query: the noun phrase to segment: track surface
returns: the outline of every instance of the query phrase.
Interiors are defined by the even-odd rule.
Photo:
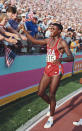
[[[57,109],[54,116],[54,124],[51,128],[47,129],[43,129],[45,128],[43,127],[46,122],[48,118],[48,117],[45,118],[41,121],[29,131],[48,131],[46,130],[51,131],[82,131],[82,126],[77,127],[73,125],[73,121],[78,121],[81,117],[82,119],[82,93],[79,93],[79,94],[75,96],[68,101],[58,108]]]

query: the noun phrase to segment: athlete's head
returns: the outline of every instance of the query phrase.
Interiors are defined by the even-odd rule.
[[[60,35],[61,31],[62,33],[63,27],[61,24],[57,23],[51,23],[50,25],[51,37],[53,37],[59,35]]]

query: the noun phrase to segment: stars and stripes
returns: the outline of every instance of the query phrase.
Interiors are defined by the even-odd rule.
[[[13,63],[16,56],[16,55],[10,48],[6,47],[5,50],[5,58],[6,66],[9,67],[11,67],[9,66]]]

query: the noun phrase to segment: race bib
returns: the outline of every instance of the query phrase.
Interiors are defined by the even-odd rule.
[[[52,61],[56,60],[56,56],[54,50],[49,49],[47,53],[46,61],[49,62],[54,62]]]

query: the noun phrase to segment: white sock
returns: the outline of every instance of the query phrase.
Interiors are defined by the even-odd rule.
[[[47,119],[50,121],[53,121],[53,116],[51,116]]]
[[[49,110],[50,108],[50,103],[49,105]]]

